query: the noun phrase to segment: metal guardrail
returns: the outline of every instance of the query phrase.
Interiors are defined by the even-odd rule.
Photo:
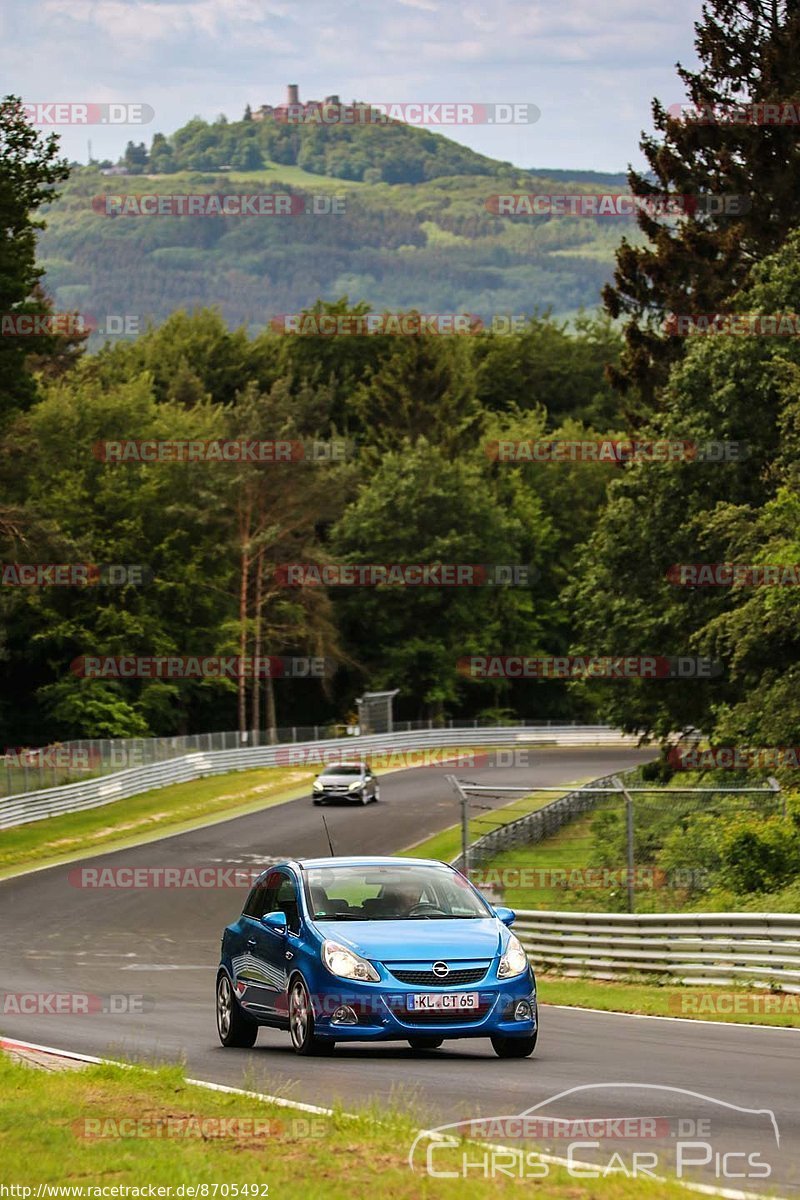
[[[564,745],[637,745],[638,739],[605,726],[518,726],[422,730],[239,749],[192,753],[148,766],[131,768],[98,778],[6,797],[0,800],[0,830],[57,815],[94,808],[153,789],[217,774],[266,766],[323,763],[327,754],[359,757],[366,753],[422,750],[428,748],[484,745],[518,747],[547,744]]]
[[[567,976],[589,976],[602,979],[617,979],[634,976],[662,976],[688,985],[707,984],[719,985],[746,984],[800,993],[800,914],[704,913],[640,915],[520,910],[514,927],[529,954],[536,970],[546,970]]]
[[[594,808],[601,798],[598,793],[578,790],[568,793],[558,799],[511,822],[504,824],[482,836],[469,846],[469,869],[482,865],[485,861],[506,850],[522,846],[533,845],[551,836],[576,817]],[[607,776],[592,780],[586,787],[613,787],[613,776]],[[451,861],[458,870],[463,870],[463,854]],[[639,769],[634,767],[615,773],[621,778]],[[531,793],[536,793],[536,786],[531,785]]]
[[[142,738],[99,738],[72,740],[39,747],[17,747],[0,756],[0,796],[14,796],[99,777],[135,767],[145,767],[194,753],[254,748],[282,744],[302,744],[335,738],[347,741],[360,734],[405,733],[443,729],[455,731],[494,728],[497,723],[481,718],[449,718],[437,724],[433,719],[422,721],[395,721],[390,728],[381,727],[364,730],[342,723],[278,727],[270,730],[224,731]],[[577,722],[531,721],[519,719],[517,726],[530,726],[534,734],[542,725],[559,729],[576,726]]]

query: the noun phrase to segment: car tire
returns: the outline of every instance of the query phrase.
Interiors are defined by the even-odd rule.
[[[221,1044],[225,1047],[251,1048],[255,1043],[258,1032],[258,1024],[246,1016],[234,994],[228,974],[221,972],[217,981],[216,1002],[217,1031]]]
[[[421,1036],[412,1037],[408,1039],[409,1046],[415,1050],[433,1050],[438,1048],[444,1043],[444,1038],[435,1036]]]
[[[297,1054],[305,1056],[330,1054],[333,1050],[335,1042],[331,1039],[321,1038],[315,1035],[313,1010],[307,987],[302,976],[296,974],[290,982],[288,1003],[289,1029],[293,1048]]]
[[[497,1056],[501,1058],[524,1058],[532,1054],[536,1046],[538,1031],[531,1035],[521,1037],[517,1036],[491,1035],[491,1042]]]

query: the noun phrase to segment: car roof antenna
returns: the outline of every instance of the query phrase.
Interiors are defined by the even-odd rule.
[[[328,828],[324,815],[320,814],[321,816],[329,846],[331,855],[332,857],[336,857],[336,856]]]

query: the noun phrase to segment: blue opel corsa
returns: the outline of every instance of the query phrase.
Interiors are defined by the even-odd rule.
[[[239,919],[223,931],[216,995],[217,1027],[224,1047],[252,1047],[260,1025],[288,1030],[296,1053],[305,1055],[330,1053],[336,1042],[406,1040],[415,1050],[437,1049],[445,1039],[488,1037],[500,1058],[530,1056],[537,1042],[538,1022],[535,979],[521,943],[509,929],[515,915],[510,909],[492,908],[462,874],[445,863],[420,859],[357,857],[287,861],[271,867],[257,879]]]

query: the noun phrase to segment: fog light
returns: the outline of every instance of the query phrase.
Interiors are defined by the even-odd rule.
[[[339,1006],[333,1013],[331,1019],[331,1024],[344,1025],[354,1025],[358,1023],[358,1019],[354,1010],[348,1006]]]
[[[528,1021],[532,1019],[532,1011],[531,1004],[526,1000],[522,1000],[516,1006],[514,1012],[514,1019],[518,1021]]]

